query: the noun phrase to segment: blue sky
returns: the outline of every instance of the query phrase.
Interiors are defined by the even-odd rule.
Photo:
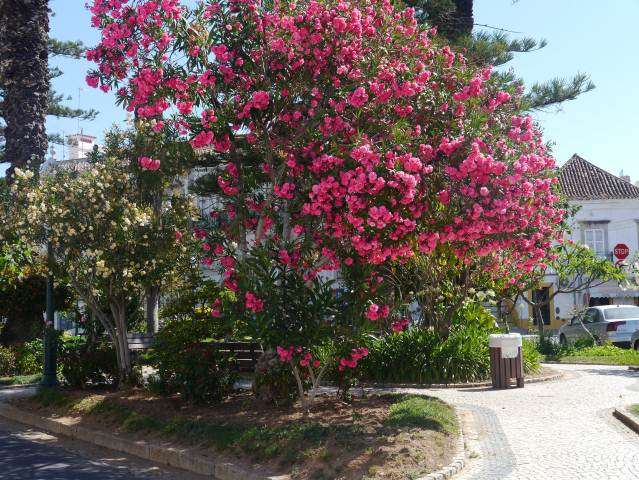
[[[575,152],[615,175],[623,169],[634,181],[639,180],[639,155],[635,143],[639,138],[639,128],[635,113],[639,108],[639,89],[637,83],[639,64],[636,60],[639,49],[639,35],[634,34],[639,13],[639,3],[635,0],[617,0],[603,3],[593,0],[519,0],[475,0],[475,22],[520,32],[524,36],[547,39],[549,45],[538,51],[520,55],[505,68],[511,68],[529,84],[556,76],[570,76],[578,71],[590,74],[597,88],[574,101],[565,103],[559,111],[534,114],[545,131],[545,138],[554,142],[554,154],[561,165]],[[113,96],[88,87],[83,82],[89,62],[55,58],[53,62],[66,73],[53,82],[57,90],[73,98],[67,104],[77,107],[79,89],[83,88],[79,101],[80,107],[97,109],[100,113],[94,122],[81,122],[79,126],[86,133],[102,137],[102,132],[113,124],[122,122],[125,117],[123,110],[115,105]],[[50,6],[56,14],[51,21],[51,33],[55,38],[70,40],[80,39],[88,45],[96,44],[98,32],[90,27],[88,13],[84,9],[85,0],[50,0]],[[47,123],[48,132],[69,134],[78,131],[78,120],[50,118]],[[57,147],[58,159],[62,157],[61,147]]]

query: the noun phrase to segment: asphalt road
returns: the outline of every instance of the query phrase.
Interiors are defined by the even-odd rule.
[[[158,465],[105,449],[74,440],[57,437],[35,430],[23,425],[0,418],[0,480],[181,480],[200,480],[204,477]],[[14,390],[0,390],[0,401],[24,392]]]

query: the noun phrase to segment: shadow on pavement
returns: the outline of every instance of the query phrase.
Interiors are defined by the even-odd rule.
[[[639,372],[637,371],[615,368],[617,369],[609,368],[596,368],[598,369],[591,368],[587,368],[579,371],[582,373],[586,373],[589,374],[609,376],[616,376],[630,378],[635,378],[639,379]]]
[[[23,480],[27,479],[38,480],[123,480],[135,478],[127,468],[121,470],[92,462],[59,447],[24,440],[6,431],[0,431],[0,477],[4,480]]]

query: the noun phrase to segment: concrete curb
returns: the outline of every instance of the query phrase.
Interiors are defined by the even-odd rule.
[[[639,421],[635,419],[632,415],[628,413],[623,409],[615,408],[613,412],[613,416],[619,420],[624,424],[635,432],[635,433],[639,434]]]
[[[385,389],[404,389],[408,388],[413,389],[436,389],[459,388],[467,388],[492,387],[492,383],[488,381],[487,382],[465,383],[435,384],[422,384],[400,383],[378,383],[362,382],[359,386],[364,388]],[[542,377],[525,377],[525,384],[530,384],[556,380],[564,376],[564,372],[554,372],[550,374]],[[323,385],[329,386],[333,386],[333,382],[322,382]]]
[[[10,385],[6,385],[0,386],[0,391],[5,390],[10,390],[24,388],[36,387],[40,385],[37,383],[32,383],[30,384],[24,384]]]
[[[417,478],[416,480],[440,480],[452,478],[455,475],[462,471],[466,463],[465,442],[463,432],[462,419],[457,410],[454,411],[458,420],[459,428],[459,433],[456,448],[455,455],[452,462],[450,464],[439,470],[422,477]]]
[[[214,458],[209,458],[185,448],[168,447],[144,441],[133,441],[109,433],[92,430],[79,426],[69,425],[22,410],[8,404],[0,403],[0,415],[10,420],[25,424],[46,431],[87,442],[154,462],[185,470],[219,480],[290,480],[290,476],[262,476],[253,474],[229,462],[216,462]]]

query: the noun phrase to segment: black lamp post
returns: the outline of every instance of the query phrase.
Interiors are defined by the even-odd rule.
[[[46,387],[54,387],[59,385],[57,378],[56,351],[56,338],[54,324],[54,280],[52,272],[52,263],[53,255],[51,242],[47,242],[48,268],[46,291],[46,323],[45,323],[43,344],[44,350],[44,360],[43,375],[39,386]]]

